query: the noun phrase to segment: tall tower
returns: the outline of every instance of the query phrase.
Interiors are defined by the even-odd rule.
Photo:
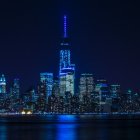
[[[67,27],[67,17],[68,16],[64,15],[64,24],[63,22],[64,31],[62,39],[60,46],[61,46],[60,53],[59,71],[59,80],[60,92],[60,96],[63,96],[64,97],[66,92],[70,92],[73,96],[74,94],[74,87],[75,71],[75,65],[73,64],[71,64],[71,57],[70,48],[70,44],[68,36]]]
[[[53,73],[49,73],[45,72],[46,73],[40,73],[40,82],[45,84],[46,92],[46,101],[48,101],[48,98],[52,93],[53,79]]]
[[[14,79],[13,88],[13,92],[15,99],[19,99],[20,95],[20,84],[19,79],[15,78],[17,79]]]
[[[92,93],[93,95],[94,89],[94,81],[93,74],[87,73],[83,73],[85,74],[81,74],[80,78],[79,89],[80,95],[80,99],[81,101],[84,95],[85,95],[89,97],[91,97]]]
[[[109,87],[107,81],[104,79],[100,79],[96,81],[95,91],[98,92],[99,92],[100,100],[100,104],[105,104],[107,98],[111,98],[110,97]]]
[[[0,78],[0,93],[6,93],[6,80],[4,74],[2,74],[2,76]]]
[[[61,46],[60,55],[60,60],[59,71],[59,75],[64,72],[63,71],[62,69],[65,68],[70,68],[71,64],[70,55],[70,46],[69,39],[67,33],[67,16],[64,15],[64,24],[63,22],[64,26],[63,24],[64,28],[64,31],[62,39],[60,46]]]

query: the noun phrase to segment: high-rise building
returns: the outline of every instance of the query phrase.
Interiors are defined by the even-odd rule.
[[[6,80],[4,74],[2,74],[2,76],[0,78],[0,93],[6,93]]]
[[[62,38],[61,42],[60,46],[61,44],[60,56],[59,71],[59,75],[62,73],[64,72],[62,72],[64,68],[71,68],[71,65],[70,54],[71,56],[70,51],[70,44],[69,39],[67,33],[67,18],[68,17],[64,16],[64,34]]]
[[[23,100],[25,103],[30,102],[35,102],[36,100],[36,95],[35,91],[33,87],[31,87],[27,90],[26,91],[22,96],[23,96]]]
[[[121,100],[121,96],[122,98],[121,92],[120,85],[116,84],[112,84],[111,86],[110,84],[110,91],[112,99],[112,104],[111,111],[114,112],[118,112],[119,108],[119,103]]]
[[[72,70],[71,73],[69,69],[66,73],[61,74],[60,79],[60,95],[64,97],[66,92],[70,92],[73,96],[74,94],[74,73]]]
[[[40,82],[38,85],[37,94],[38,99],[39,98],[44,98],[42,99],[46,100],[46,83],[44,82]]]
[[[40,81],[41,83],[45,83],[46,87],[46,101],[47,101],[49,96],[52,94],[53,80],[53,73],[49,73],[45,72],[46,73],[40,73]]]
[[[67,18],[68,17],[64,16],[64,33],[61,44],[60,43],[61,47],[60,54],[59,71],[59,80],[60,92],[60,96],[63,96],[64,97],[66,92],[70,92],[73,96],[74,94],[74,87],[75,83],[74,85],[75,77],[75,65],[73,64],[71,64],[71,59],[70,48],[70,44],[69,39],[67,33]]]
[[[98,92],[99,92],[100,99],[100,103],[103,104],[105,103],[106,99],[110,97],[109,91],[109,87],[107,81],[104,79],[100,79],[96,81],[95,91]]]
[[[112,84],[114,85],[110,85],[110,90],[112,98],[117,98],[119,96],[120,92],[120,85],[116,84]]]
[[[84,95],[88,96],[88,97],[92,96],[90,95],[93,94],[94,90],[94,81],[93,74],[85,73],[83,74],[81,74],[80,79],[79,87],[80,101],[82,99]]]
[[[53,81],[52,94],[56,96],[57,97],[61,96],[60,95],[59,92],[60,94],[59,81],[59,80],[56,76]]]
[[[46,97],[46,92],[47,94],[46,89],[46,84],[43,80],[43,82],[40,82],[38,86],[38,96],[36,109],[37,113],[39,111],[45,111],[46,107],[46,101],[48,101]]]
[[[95,91],[96,93],[96,99],[98,100],[99,110],[97,111],[106,112],[110,112],[111,108],[112,99],[110,95],[109,88],[107,81],[104,79],[100,79],[96,81]]]
[[[12,89],[12,93],[15,99],[19,99],[20,95],[20,86],[19,79],[15,78],[17,79],[14,79],[14,81]]]

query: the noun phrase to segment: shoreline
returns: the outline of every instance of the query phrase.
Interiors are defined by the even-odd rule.
[[[16,122],[14,119],[17,119],[17,122],[26,122],[32,122],[32,119],[36,119],[33,122],[64,122],[85,122],[97,120],[140,120],[140,113],[119,113],[115,114],[109,113],[92,113],[85,114],[85,113],[83,114],[29,114],[31,115],[27,114],[0,114],[0,122],[4,119],[10,122],[12,122],[12,121]]]

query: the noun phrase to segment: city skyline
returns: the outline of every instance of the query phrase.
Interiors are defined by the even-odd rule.
[[[85,75],[92,75],[93,80],[93,84],[95,82],[99,83],[97,82],[103,79],[106,80],[109,86],[115,85],[119,85],[120,87],[119,83],[111,83],[107,80],[108,79],[95,77],[96,76],[92,73],[88,73],[88,72],[81,73],[77,71],[76,76],[78,77],[75,77],[75,64],[70,63],[72,59],[71,55],[72,55],[71,51],[72,45],[71,47],[72,42],[70,41],[69,28],[69,23],[68,18],[66,14],[64,14],[63,17],[63,34],[59,42],[60,42],[59,47],[59,59],[58,64],[59,62],[58,71],[46,71],[40,72],[40,80],[36,81],[36,83],[34,86],[33,84],[28,86],[28,88],[23,91],[22,86],[22,84],[20,84],[20,94],[24,94],[24,92],[32,87],[37,90],[37,86],[41,80],[42,83],[48,81],[47,78],[51,77],[51,79],[50,83],[51,89],[49,86],[49,93],[50,94],[46,93],[47,98],[52,94],[52,90],[53,80],[57,77],[59,80],[60,91],[60,95],[64,97],[66,92],[69,92],[73,94],[71,95],[79,94],[80,92],[80,86],[79,87],[76,85],[80,85],[80,76]],[[12,82],[9,84],[5,78],[4,73],[3,73],[1,77],[1,86],[5,85],[3,90],[1,87],[0,91],[1,89],[0,93],[2,90],[6,91],[2,93],[9,93],[10,93],[10,89],[12,84],[14,82]],[[127,89],[121,91],[126,91],[131,89],[131,88],[128,87]],[[15,81],[17,79],[19,80],[16,76],[13,80]],[[135,92],[136,92],[135,89],[132,89]],[[122,89],[123,89],[122,85],[121,88]],[[66,80],[66,84],[65,82]],[[48,88],[47,86],[46,88]],[[8,89],[9,87],[9,91]]]
[[[140,14],[139,1],[117,0],[118,1],[106,0],[95,1],[93,0],[87,1],[75,0],[49,0],[45,1],[15,0],[5,0],[0,2],[0,96],[0,140],[24,140],[28,139],[41,140],[48,140],[52,139],[57,140],[98,140],[111,139],[116,140],[135,139],[139,139],[140,129],[139,121],[140,117],[140,25]]]
[[[73,52],[72,57],[76,64],[77,70],[78,71],[77,76],[81,73],[92,73],[96,77],[100,79],[105,78],[111,83],[119,83],[124,89],[131,88],[134,90],[139,90],[139,59],[138,50],[139,43],[138,39],[139,33],[139,29],[138,25],[139,21],[136,11],[137,7],[133,10],[133,19],[130,14],[131,10],[129,9],[130,3],[122,3],[120,6],[118,1],[115,6],[114,3],[104,2],[100,4],[98,2],[92,3],[85,3],[85,9],[82,9],[83,1],[77,8],[78,1],[76,2],[72,1],[67,3],[62,0],[53,10],[48,7],[53,8],[53,2],[49,2],[47,7],[37,3],[33,5],[29,2],[30,7],[24,3],[2,2],[3,6],[0,12],[1,18],[0,34],[1,40],[0,44],[1,46],[1,55],[2,59],[0,69],[0,74],[4,73],[9,84],[16,76],[22,80],[22,88],[24,92],[30,85],[36,85],[35,81],[39,81],[39,73],[44,71],[53,72],[58,70],[58,61],[57,59],[59,55],[58,51],[59,47],[60,37],[63,35],[62,30],[63,14],[67,14],[70,19],[69,27],[70,37],[72,45],[71,51]],[[42,11],[33,8],[42,7]],[[69,9],[75,8],[74,12]],[[136,4],[132,3],[132,8]],[[114,5],[116,10],[113,9]],[[5,7],[9,7],[9,10]],[[100,7],[102,7],[101,12]]]
[[[7,83],[8,83],[6,79],[4,74],[1,75],[0,80],[0,113],[16,114],[23,115],[28,114],[26,115],[33,114],[47,114],[51,113],[56,114],[74,114],[97,113],[134,113],[136,114],[140,112],[140,92],[135,92],[129,88],[124,91],[119,83],[109,83],[105,78],[99,79],[94,76],[94,74],[85,72],[80,74],[80,79],[77,75],[78,71],[76,68],[77,64],[72,62],[72,54],[71,47],[72,49],[71,43],[68,32],[69,32],[68,28],[69,24],[66,14],[63,17],[63,35],[60,41],[59,54],[59,60],[58,62],[59,66],[58,71],[52,72],[45,71],[40,73],[40,77],[37,86],[28,87],[24,93],[21,89],[22,86],[20,78],[15,78],[12,83],[12,86],[8,89]]]

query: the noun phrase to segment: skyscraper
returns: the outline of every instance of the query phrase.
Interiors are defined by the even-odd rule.
[[[0,78],[0,93],[6,93],[6,80],[4,74],[2,74],[2,76]]]
[[[84,95],[88,95],[86,96],[90,97],[94,90],[94,81],[93,74],[85,73],[83,74],[81,74],[80,79],[79,89],[80,95],[80,100]]]
[[[59,85],[59,81],[58,77],[55,77],[53,81],[52,94],[56,96],[57,97],[61,96],[60,95],[59,93],[60,93]]]
[[[47,101],[49,96],[52,94],[53,80],[53,73],[49,73],[45,72],[46,73],[40,73],[40,82],[45,84],[46,88],[46,101]]]
[[[103,104],[105,103],[106,99],[110,97],[109,91],[109,87],[107,81],[104,79],[100,79],[96,81],[95,91],[99,92],[100,99],[100,103]]]
[[[70,44],[67,32],[67,16],[64,16],[64,33],[61,44],[60,45],[61,47],[60,54],[59,71],[59,80],[60,92],[60,96],[63,96],[64,97],[66,92],[70,92],[73,96],[74,94],[74,85],[75,81],[74,83],[75,77],[75,65],[73,64],[71,64],[71,59],[70,48]]]
[[[61,45],[60,55],[60,59],[59,72],[59,76],[62,72],[63,74],[63,69],[66,68],[70,68],[71,67],[70,56],[70,46],[69,39],[67,35],[67,18],[68,17],[64,16],[64,34],[62,38],[62,40],[60,45]]]
[[[111,96],[114,98],[118,97],[120,93],[120,85],[116,84],[112,85],[110,85],[110,88]]]
[[[39,111],[45,111],[46,107],[46,100],[47,102],[46,93],[46,83],[45,82],[41,82],[41,80],[38,86],[38,95],[36,109],[37,113]]]
[[[19,99],[20,95],[20,88],[19,79],[15,78],[17,79],[14,79],[13,88],[13,94],[15,99]]]

